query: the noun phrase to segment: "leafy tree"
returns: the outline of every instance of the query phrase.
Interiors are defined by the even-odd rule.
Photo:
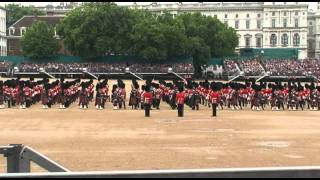
[[[7,4],[6,6],[5,4],[6,14],[6,27],[8,27],[10,26],[24,16],[29,15],[45,15],[45,12],[39,10],[33,6],[22,6],[19,4]]]
[[[54,37],[54,30],[47,25],[46,22],[40,21],[37,21],[33,22],[32,26],[26,29],[26,31],[21,40],[21,45],[23,50],[23,54],[28,57],[35,59],[37,59],[49,57],[55,55],[59,49],[59,44],[58,40]]]
[[[175,17],[167,11],[160,15],[153,14],[146,10],[130,9],[118,6],[116,4],[107,2],[92,3],[90,2],[69,12],[58,26],[58,33],[64,41],[67,48],[75,54],[85,57],[93,57],[105,55],[128,55],[137,57],[141,59],[166,60],[174,58],[178,56],[193,56],[195,68],[199,71],[201,65],[207,63],[211,57],[222,56],[226,56],[232,54],[238,43],[238,38],[235,30],[220,22],[217,18],[203,15],[199,13],[187,13],[179,14]]]
[[[93,57],[108,54],[127,54],[130,47],[128,43],[129,36],[131,35],[131,30],[134,23],[132,16],[133,13],[128,9],[116,6],[116,4],[107,2],[101,2],[97,3],[88,3],[71,11],[67,15],[57,27],[57,31],[60,37],[64,39],[66,47],[75,54],[85,57]]]

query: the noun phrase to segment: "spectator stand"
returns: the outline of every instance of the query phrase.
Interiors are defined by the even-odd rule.
[[[194,74],[193,62],[192,58],[180,57],[165,61],[143,60],[138,60],[133,57],[123,56],[109,56],[84,60],[79,57],[73,56],[59,56],[50,58],[43,60],[33,60],[23,57],[12,57],[16,65],[13,69],[13,76],[29,76],[38,77],[47,76],[52,78],[59,77],[82,78],[86,77],[91,78],[98,78],[99,76],[119,78],[127,78],[131,79],[133,77],[139,79],[143,79],[147,76],[172,76],[179,79],[183,79],[187,76],[192,77]]]

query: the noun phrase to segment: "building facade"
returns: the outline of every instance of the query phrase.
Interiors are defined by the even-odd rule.
[[[290,2],[259,2],[237,3],[229,3],[217,2],[215,3],[207,3],[185,4],[180,3],[172,4],[161,4],[153,3],[149,5],[130,5],[129,8],[146,9],[152,12],[160,14],[164,13],[165,10],[173,14],[174,16],[179,13],[190,12],[199,12],[204,15],[213,16],[217,17],[220,21],[237,30],[239,41],[236,51],[238,52],[242,49],[256,49],[275,48],[296,49],[299,51],[298,56],[300,58],[306,58],[308,55],[307,41],[308,25],[308,6],[306,3]]]
[[[0,56],[6,56],[7,54],[7,46],[6,29],[6,11],[5,9],[0,7]]]
[[[31,27],[32,23],[37,20],[46,22],[47,23],[49,27],[51,27],[55,29],[56,26],[60,21],[62,19],[66,16],[64,15],[56,15],[54,16],[48,15],[46,16],[25,16],[20,19],[8,28],[7,33],[7,42],[8,50],[7,54],[10,55],[23,55],[23,53],[20,42],[23,35],[28,27]],[[60,49],[58,53],[61,54],[70,54],[70,52],[69,52],[65,49],[62,41],[58,41],[60,42]],[[55,36],[58,40],[59,38],[57,34],[55,30]]]
[[[310,12],[308,16],[308,56],[310,57],[314,57],[320,59],[320,2],[318,2],[318,4],[316,12]]]

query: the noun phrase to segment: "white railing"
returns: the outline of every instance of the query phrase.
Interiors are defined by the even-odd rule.
[[[54,173],[22,173],[4,174],[0,174],[0,178],[32,178],[30,177],[39,178],[104,178],[316,178],[320,177],[320,166],[303,166],[301,167],[274,167],[252,168],[228,168],[206,169],[190,169],[168,170],[148,170],[126,171],[116,171],[80,172]]]

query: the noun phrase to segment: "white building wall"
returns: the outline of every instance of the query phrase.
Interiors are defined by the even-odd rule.
[[[1,47],[0,56],[6,56],[7,54],[7,48],[6,31],[6,12],[5,10],[0,8],[0,45]]]

